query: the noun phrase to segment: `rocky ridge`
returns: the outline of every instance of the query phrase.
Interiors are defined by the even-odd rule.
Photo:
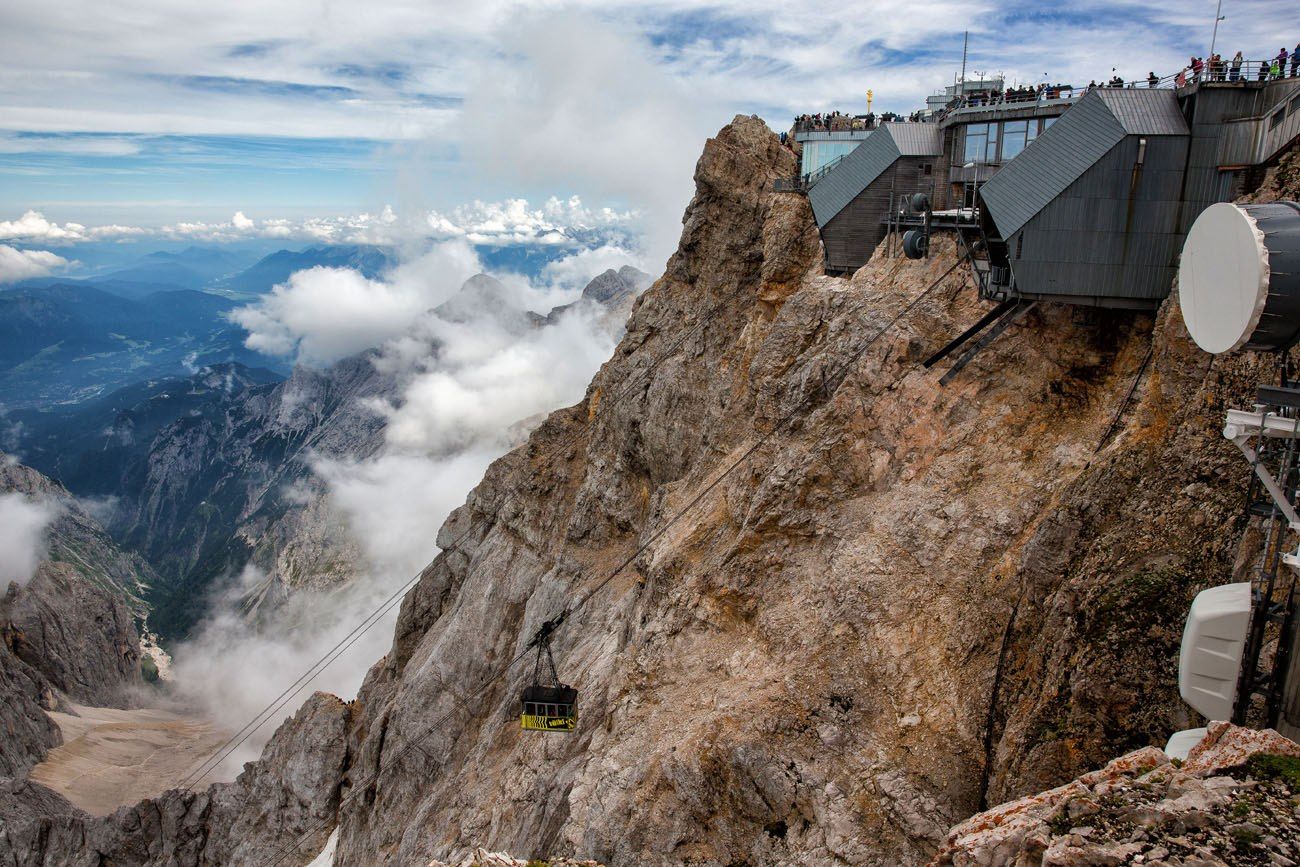
[[[214,785],[201,792],[175,790],[102,818],[92,818],[48,790],[31,784],[13,796],[22,807],[9,811],[4,790],[0,788],[0,807],[6,808],[0,826],[0,852],[5,864],[23,867],[88,867],[101,864],[190,866],[217,865],[224,867],[261,867],[273,863],[306,863],[287,852],[287,841],[299,841],[314,852],[323,847],[329,834],[327,823],[339,806],[339,780],[348,763],[347,731],[351,721],[351,706],[332,696],[317,693],[275,733],[258,762],[249,764],[234,782]],[[39,812],[30,807],[36,798],[43,799]]]
[[[1249,355],[1212,364],[1190,344],[1173,301],[1156,317],[1044,307],[994,343],[945,389],[919,362],[984,312],[948,244],[936,243],[929,260],[874,259],[848,281],[821,276],[818,238],[805,199],[772,193],[772,180],[792,174],[795,160],[757,118],[738,118],[705,146],[679,249],[662,277],[637,300],[623,340],[579,404],[552,414],[522,446],[499,460],[438,535],[443,552],[405,599],[390,653],[375,665],[346,721],[346,749],[316,766],[289,725],[251,772],[279,780],[293,760],[338,788],[290,860],[307,864],[337,824],[337,866],[457,862],[481,846],[522,856],[571,856],[615,864],[908,864],[930,859],[956,823],[988,804],[1057,785],[1133,746],[1146,746],[1191,723],[1171,677],[1186,602],[1250,558],[1237,546],[1243,467],[1218,434],[1223,407],[1247,399],[1267,368]],[[527,666],[508,667],[542,623],[591,592],[591,603],[571,612],[553,642],[561,675],[581,688],[579,732],[566,738],[522,734],[513,718]],[[133,828],[31,819],[3,832],[29,863],[71,864],[77,834],[121,848]],[[155,847],[114,863],[165,864],[160,852],[201,831],[155,826]],[[275,791],[244,788],[246,812],[271,825],[283,809]],[[135,816],[176,809],[171,795],[132,810]],[[1130,407],[1123,402],[1149,352],[1151,363]],[[215,817],[182,811],[204,829]]]

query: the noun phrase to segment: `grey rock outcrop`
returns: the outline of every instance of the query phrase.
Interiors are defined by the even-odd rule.
[[[348,763],[347,735],[352,707],[336,698],[317,693],[277,731],[258,762],[248,764],[235,782],[215,785],[200,793],[176,790],[103,818],[91,818],[69,806],[64,812],[53,811],[62,805],[45,794],[47,802],[41,810],[26,809],[0,817],[0,862],[21,867],[88,867],[110,863],[119,867],[199,867],[206,864],[227,867],[258,867],[272,863],[305,863],[287,852],[295,843],[314,853],[322,848],[333,827],[341,796],[341,781]],[[27,793],[22,804],[29,805],[34,795]],[[0,807],[6,794],[0,790]]]
[[[39,675],[5,648],[0,648],[0,729],[5,734],[0,740],[0,779],[20,776],[43,758],[49,750],[62,742],[59,729],[44,711],[57,706],[57,699],[47,682]]]
[[[930,867],[1074,867],[1144,863],[1173,867],[1294,863],[1300,855],[1300,817],[1294,802],[1300,787],[1300,746],[1272,731],[1260,732],[1216,723],[1184,764],[1173,764],[1160,749],[1146,747],[1108,763],[1105,767],[1049,791],[1015,800],[966,820],[952,830]]]
[[[54,688],[82,703],[99,706],[123,706],[130,701],[128,687],[140,684],[140,642],[133,616],[121,597],[90,582],[76,566],[65,562],[44,562],[26,588],[13,585],[0,602],[0,625],[8,651],[43,675]]]
[[[135,618],[141,608],[140,597],[153,574],[138,557],[123,552],[61,486],[31,469],[0,455],[0,493],[17,494],[48,506],[53,516],[44,534],[44,553],[27,585],[12,584],[0,594],[0,727],[0,776],[19,777],[61,741],[59,731],[43,711],[64,707],[64,697],[87,704],[122,707],[133,701],[132,688],[140,684],[140,650]]]
[[[575,310],[585,308],[612,322],[621,323],[627,319],[637,296],[653,282],[651,276],[631,266],[624,266],[617,270],[611,268],[593,278],[583,290],[579,301],[555,307],[545,317],[537,316],[538,324],[555,324],[563,316]]]

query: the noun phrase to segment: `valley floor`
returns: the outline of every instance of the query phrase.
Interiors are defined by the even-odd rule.
[[[227,734],[207,721],[156,708],[126,710],[73,705],[77,714],[49,713],[62,731],[64,743],[33,769],[29,778],[58,792],[81,809],[93,815],[108,815],[121,806],[131,805],[175,787],[179,780],[225,740]]]

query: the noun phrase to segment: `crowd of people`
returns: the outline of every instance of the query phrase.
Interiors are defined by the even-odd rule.
[[[1275,57],[1266,61],[1246,61],[1241,51],[1226,59],[1216,52],[1208,58],[1192,56],[1185,68],[1172,77],[1172,84],[1180,86],[1199,81],[1263,81],[1300,76],[1300,42],[1292,51],[1282,48]],[[1075,88],[1069,85],[1040,83],[1036,86],[1019,86],[1003,89],[995,88],[968,92],[951,100],[945,108],[945,112],[964,106],[987,106],[1068,98],[1074,95]],[[901,121],[904,117],[893,113],[854,115],[835,112],[806,114],[795,117],[795,131],[846,131],[875,129],[880,122]],[[1085,89],[1141,87],[1139,81],[1129,82],[1116,74],[1104,83],[1090,82]],[[1146,87],[1155,88],[1167,81],[1151,71],[1146,78]],[[927,119],[927,112],[917,111],[906,119],[915,122]]]
[[[850,115],[837,111],[826,113],[805,114],[797,116],[794,121],[795,130],[800,132],[817,131],[829,131],[827,132],[874,129],[882,122],[890,122],[902,120],[902,116],[891,112],[886,112],[878,115],[873,112],[860,115]]]
[[[1021,102],[1033,102],[1049,99],[1057,99],[1072,92],[1070,85],[1040,83],[1036,86],[1019,86],[1003,89],[993,89],[968,92],[963,100],[955,99],[949,103],[949,107],[955,107],[959,105],[975,106],[992,105]]]
[[[1176,85],[1199,81],[1229,81],[1252,80],[1262,81],[1300,76],[1300,42],[1290,52],[1283,46],[1272,59],[1264,61],[1246,61],[1239,50],[1229,59],[1225,59],[1217,52],[1208,58],[1193,56],[1186,67],[1176,75]],[[1154,87],[1157,81],[1153,72],[1148,83]]]

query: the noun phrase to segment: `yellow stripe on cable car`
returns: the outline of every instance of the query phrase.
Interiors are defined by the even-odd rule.
[[[543,715],[521,714],[521,728],[526,730],[539,731],[571,732],[576,729],[577,718],[576,713],[568,716],[552,717]]]

